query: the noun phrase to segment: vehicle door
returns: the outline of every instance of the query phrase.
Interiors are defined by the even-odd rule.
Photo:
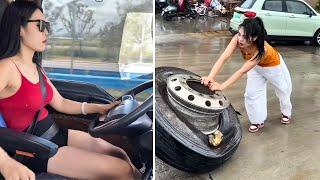
[[[286,15],[288,20],[287,19],[286,34],[288,36],[301,36],[312,37],[314,34],[316,30],[314,26],[316,23],[316,14],[304,3],[300,1],[292,0],[286,0],[285,3],[287,11]]]
[[[262,19],[264,23],[265,27],[266,30],[268,35],[281,36],[285,35],[285,29],[287,21],[286,19],[287,19],[286,15],[284,11],[283,5],[283,1],[281,0],[266,0],[263,5],[262,8],[261,13],[259,13],[259,15]]]

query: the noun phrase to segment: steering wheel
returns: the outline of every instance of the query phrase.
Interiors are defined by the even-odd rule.
[[[90,123],[88,131],[91,136],[96,137],[100,137],[104,135],[113,134],[117,133],[123,128],[124,128],[132,123],[142,116],[146,114],[153,106],[153,95],[150,95],[141,105],[136,101],[135,96],[141,92],[147,90],[153,86],[153,80],[141,84],[119,97],[116,101],[122,101],[121,104],[115,107],[109,111],[105,119],[101,122],[98,118]]]

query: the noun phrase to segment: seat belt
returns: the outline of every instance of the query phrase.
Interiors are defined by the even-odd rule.
[[[47,97],[47,92],[43,76],[41,69],[41,66],[37,64],[37,68],[41,90],[42,96],[42,101],[41,106],[30,126],[28,128],[26,132],[30,134],[34,134],[34,131],[39,119],[41,114],[42,114],[44,108],[45,100]],[[45,131],[40,137],[49,140],[57,134],[59,130],[59,128],[56,124],[55,122],[51,125],[52,126]],[[24,161],[26,157],[25,158],[25,154],[19,154],[20,151],[16,151],[16,153],[13,158],[20,162]]]
[[[37,69],[39,77],[40,87],[41,87],[42,99],[41,108],[40,106],[39,112],[38,110],[34,119],[29,127],[26,132],[32,134],[34,133],[34,130],[42,112],[44,108],[45,100],[47,97],[47,93],[45,83],[43,77],[42,72],[39,65],[37,63]]]
[[[39,76],[39,80],[41,88],[42,95],[42,99],[43,99],[41,107],[36,116],[36,119],[34,119],[33,123],[30,125],[27,131],[27,133],[33,134],[36,126],[44,108],[45,101],[47,97],[47,93],[45,84],[41,68],[41,66],[37,64],[37,69]],[[41,137],[45,139],[50,140],[58,133],[59,129],[59,128],[54,121],[51,126],[39,137]]]

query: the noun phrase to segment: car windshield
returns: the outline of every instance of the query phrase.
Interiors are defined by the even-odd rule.
[[[145,81],[152,79],[153,66],[152,27],[152,22],[153,2],[148,0],[131,1],[107,0],[109,1],[97,0],[44,0],[42,4],[45,15],[50,23],[52,31],[49,37],[47,49],[43,54],[43,65],[49,73],[49,78],[83,81],[99,85],[110,91],[127,90]]]
[[[245,0],[240,6],[240,7],[245,9],[249,9],[253,6],[256,1],[257,0]]]

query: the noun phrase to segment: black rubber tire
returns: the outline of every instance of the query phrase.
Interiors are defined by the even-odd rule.
[[[318,30],[317,30],[313,38],[313,44],[316,46],[320,46],[320,29]]]
[[[239,119],[234,109],[231,105],[225,110],[229,115],[231,128],[233,133],[228,141],[225,141],[216,148],[209,147],[206,143],[197,141],[190,136],[188,138],[185,134],[181,133],[181,127],[176,127],[174,121],[174,113],[165,102],[163,94],[166,89],[165,76],[169,76],[171,74],[176,74],[180,73],[187,74],[195,74],[188,71],[171,67],[161,67],[156,69],[156,74],[155,78],[156,82],[156,90],[155,94],[156,100],[155,105],[156,135],[155,133],[156,141],[156,155],[166,163],[178,169],[193,173],[202,173],[211,171],[219,166],[229,159],[233,155],[240,143],[242,135],[242,131]]]

